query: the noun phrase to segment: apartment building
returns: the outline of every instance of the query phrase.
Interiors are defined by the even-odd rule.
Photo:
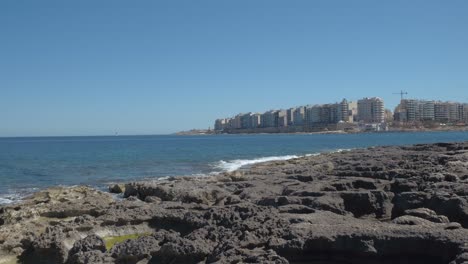
[[[242,128],[241,115],[240,113],[239,115],[237,115],[229,120],[229,128],[232,129],[238,129]]]
[[[370,98],[365,98],[358,100],[357,105],[358,103],[358,121],[364,123],[383,123],[385,120],[385,113],[384,102],[381,98],[375,97]]]
[[[357,101],[349,101],[348,104],[348,120],[345,120],[345,121],[350,123],[355,122],[357,122],[357,118],[358,108]]]
[[[313,127],[326,125],[331,124],[335,124],[339,122],[349,122],[354,119],[352,118],[353,112],[350,112],[350,106],[349,102],[345,99],[339,103],[327,104],[321,105],[307,106],[305,109],[305,116],[304,120],[305,126],[309,127]]]
[[[293,113],[293,125],[296,126],[302,126],[304,125],[305,113],[306,107],[302,106],[296,108],[295,109]]]
[[[433,101],[420,100],[410,99],[403,99],[400,103],[395,110],[395,120],[398,121],[407,122],[430,121],[435,120],[435,102]]]
[[[468,123],[468,104],[462,104],[461,106],[461,110],[462,122],[466,123],[467,125]]]
[[[453,108],[449,102],[436,102],[434,109],[435,119],[436,121],[446,123],[452,121],[452,119],[455,115],[453,112]]]
[[[425,100],[407,99],[403,99],[400,103],[395,110],[395,120],[402,122],[414,122],[435,121],[443,123],[452,122],[464,122],[464,108],[463,104],[452,102],[430,101]]]
[[[277,119],[275,123],[275,121],[277,114],[278,111],[276,110],[271,110],[266,112],[261,115],[261,127],[264,128],[272,127],[276,127],[277,121]]]
[[[287,111],[287,125],[289,126],[293,126],[294,124],[294,113],[296,109],[297,108],[289,108]]]
[[[275,116],[275,127],[287,127],[288,125],[288,118],[287,111],[285,110],[278,110]]]
[[[229,118],[222,118],[224,119],[219,119],[215,120],[215,122],[214,129],[218,131],[222,131],[229,127]]]
[[[253,128],[259,128],[261,124],[261,114],[257,113],[255,113],[250,116],[250,123],[251,121],[250,127]]]

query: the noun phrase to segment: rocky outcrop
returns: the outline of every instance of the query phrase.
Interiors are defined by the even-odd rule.
[[[68,255],[68,263],[72,264],[87,263],[91,263],[104,262],[105,257],[106,248],[104,240],[100,237],[94,234],[86,237],[75,242]]]
[[[17,256],[20,263],[283,263],[443,263],[457,264],[468,261],[468,143],[442,143],[399,147],[378,147],[258,164],[241,171],[206,177],[174,177],[166,180],[138,182],[111,186],[110,192],[123,194],[123,199],[87,187],[55,188],[40,192],[20,203],[0,208],[0,255]]]

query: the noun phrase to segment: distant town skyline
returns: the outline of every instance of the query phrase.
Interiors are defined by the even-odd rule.
[[[467,1],[460,0],[448,1],[424,0],[383,2],[368,0],[346,1],[281,1],[275,0],[245,1],[123,1],[28,1],[1,1],[0,6],[0,30],[3,39],[0,53],[0,137],[23,136],[113,135],[166,134],[189,129],[213,127],[213,120],[234,115],[242,111],[262,112],[272,109],[286,109],[293,106],[339,102],[344,98],[354,101],[364,97],[379,97],[385,99],[385,107],[393,111],[400,102],[400,90],[408,91],[404,98],[431,100],[468,102],[468,33]]]
[[[462,126],[468,125],[468,103],[451,101],[410,99],[403,98],[409,93],[400,90],[400,103],[393,111],[385,107],[385,102],[383,98],[375,97],[365,97],[355,101],[349,101],[345,98],[340,102],[331,102],[320,104],[296,106],[285,109],[272,109],[262,113],[250,112],[242,112],[233,116],[216,119],[214,123],[214,133],[292,133],[337,131],[354,133],[359,132],[398,131],[402,129],[437,129],[441,127],[453,129]],[[205,133],[212,133],[211,130]]]

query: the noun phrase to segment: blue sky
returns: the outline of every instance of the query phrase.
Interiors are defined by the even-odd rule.
[[[0,136],[88,135],[125,134],[164,134],[186,129],[213,126],[214,119],[249,111],[262,111],[299,105],[334,102],[343,98],[356,99],[368,96],[384,97],[387,107],[393,109],[400,97],[391,93],[405,90],[414,98],[468,101],[468,1],[459,0],[447,1],[420,0],[406,1],[343,0],[303,1],[250,0],[150,1],[87,0],[73,1],[38,1],[0,0]]]

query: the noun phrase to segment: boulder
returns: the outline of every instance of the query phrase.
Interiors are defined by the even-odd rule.
[[[98,251],[105,252],[106,248],[104,240],[100,237],[96,235],[92,234],[94,235],[90,235],[83,239],[79,240],[75,242],[72,248],[69,252],[69,255],[72,256],[80,252],[85,252],[97,250]]]
[[[152,236],[143,236],[139,238],[127,240],[121,243],[115,245],[110,251],[111,256],[119,262],[124,263],[136,263],[144,259],[150,259],[152,255],[156,253],[160,249],[159,242],[161,242],[157,240]]]
[[[109,192],[112,193],[118,194],[123,193],[124,193],[125,189],[125,185],[119,184],[116,184],[109,186]]]

